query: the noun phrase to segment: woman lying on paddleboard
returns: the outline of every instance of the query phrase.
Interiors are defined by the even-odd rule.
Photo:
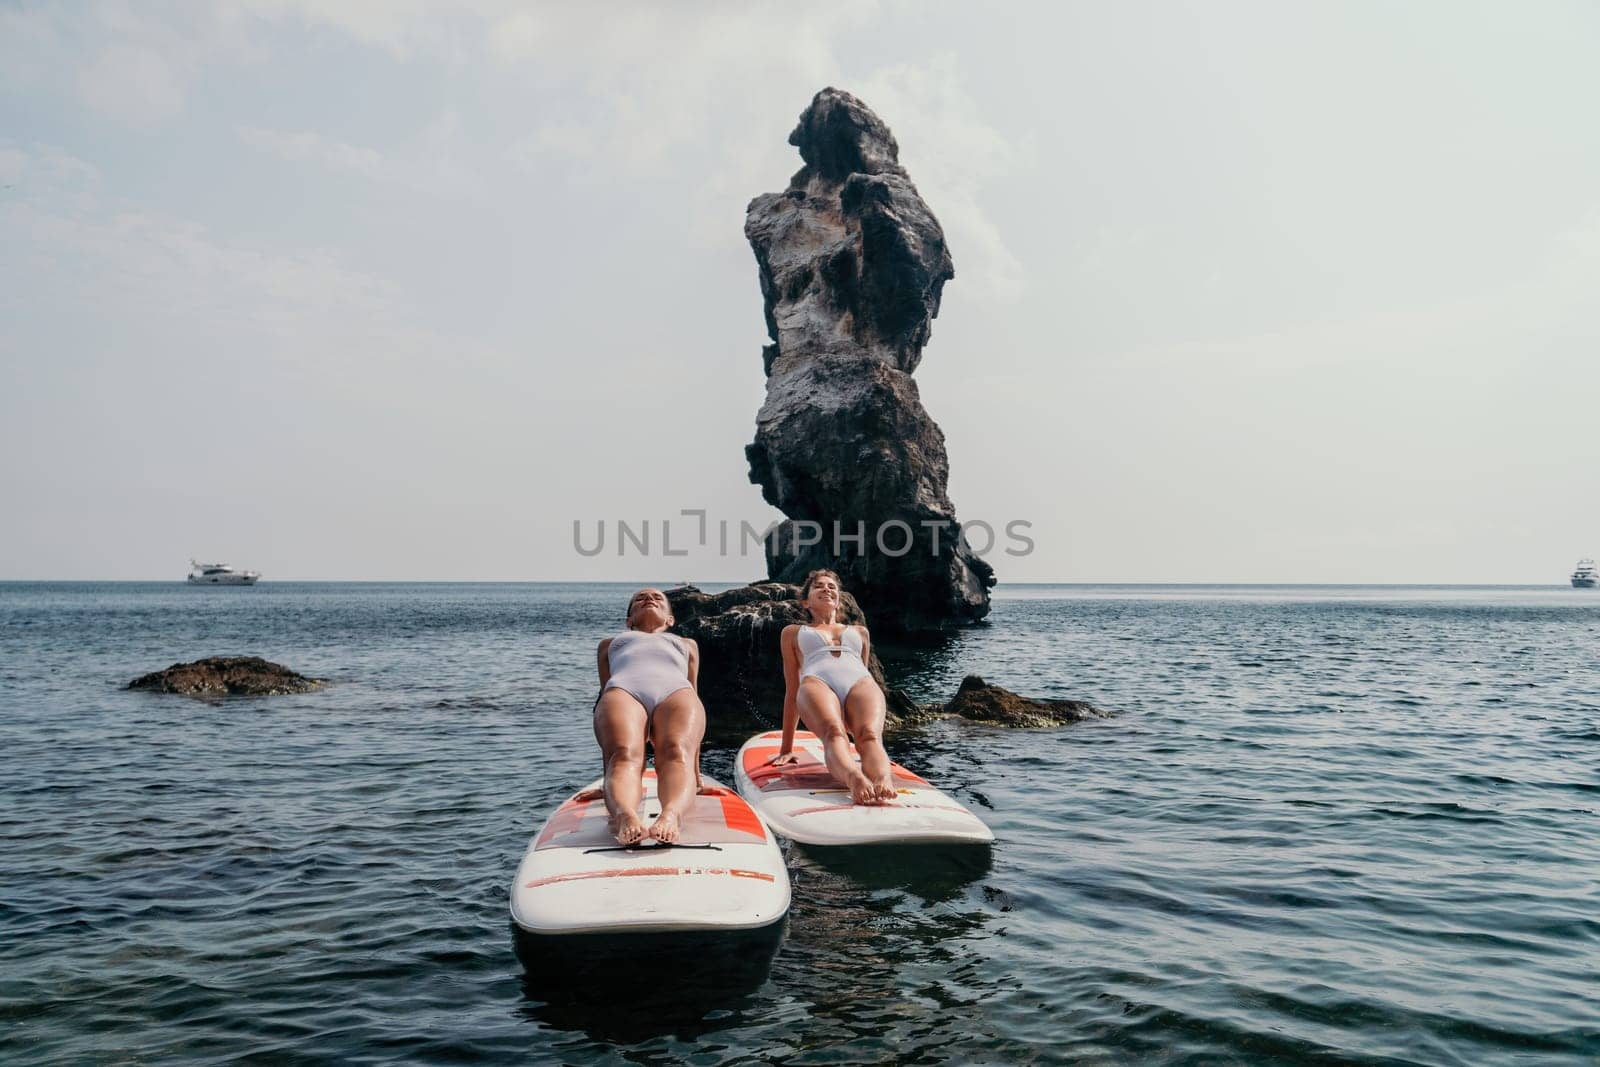
[[[629,601],[625,631],[599,642],[598,667],[602,690],[594,711],[594,731],[602,750],[605,773],[603,792],[611,831],[621,845],[635,844],[647,835],[640,816],[646,740],[654,751],[661,812],[647,834],[665,844],[678,840],[682,815],[696,795],[698,755],[706,724],[704,707],[696,691],[699,657],[697,642],[666,632],[674,621],[665,593],[655,589],[642,589]]]
[[[896,796],[890,760],[880,740],[885,720],[885,697],[866,666],[870,653],[870,636],[865,626],[847,626],[837,621],[843,591],[837,574],[821,568],[808,574],[799,596],[811,623],[786,626],[781,638],[786,687],[781,748],[771,762],[777,766],[798,760],[791,750],[798,718],[823,741],[826,768],[857,804],[881,804]],[[849,751],[852,737],[860,756],[859,766]]]

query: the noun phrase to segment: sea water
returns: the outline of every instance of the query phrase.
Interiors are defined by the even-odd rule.
[[[596,641],[619,628],[629,586],[265,583],[253,588],[88,584],[0,584],[0,1062],[23,1063],[502,1061],[743,1063],[1218,1062],[1593,1063],[1600,1054],[1600,593],[1549,588],[1001,587],[989,623],[928,644],[882,648],[893,677],[924,701],[945,700],[968,672],[1030,695],[1089,699],[1114,717],[1054,730],[1018,731],[946,721],[893,733],[890,751],[977,810],[999,837],[984,853],[786,848],[795,901],[781,939],[767,946],[563,959],[513,937],[507,889],[530,834],[564,796],[599,772],[590,723]],[[209,702],[121,689],[131,677],[177,662],[217,654],[259,654],[331,683],[315,694]],[[713,706],[706,771],[729,782],[733,748],[760,721]]]

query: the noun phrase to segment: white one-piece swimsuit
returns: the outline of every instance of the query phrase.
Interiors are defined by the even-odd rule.
[[[844,630],[839,644],[830,644],[821,632],[810,626],[802,625],[797,638],[802,664],[799,677],[802,681],[808,677],[817,677],[834,692],[842,706],[851,688],[861,679],[871,675],[862,658],[863,642],[859,632],[851,626]]]
[[[691,685],[687,675],[689,655],[683,639],[674,634],[626,631],[613,637],[607,651],[610,675],[603,689],[619,688],[633,695],[650,715],[668,695]]]

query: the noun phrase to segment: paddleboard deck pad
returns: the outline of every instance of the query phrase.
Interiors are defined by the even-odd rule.
[[[621,847],[608,830],[604,799],[579,799],[603,785],[599,779],[564,802],[531,840],[512,887],[510,904],[513,922],[525,932],[544,934],[749,930],[776,923],[790,906],[790,883],[780,848],[753,809],[736,793],[708,778],[683,820],[679,843],[664,847],[647,840],[641,846]],[[642,820],[651,826],[660,810],[654,770],[646,770]]]
[[[735,762],[735,780],[739,792],[776,833],[807,845],[854,845],[884,843],[987,843],[995,840],[992,831],[964,805],[899,764],[891,764],[899,795],[885,805],[856,805],[826,769],[821,739],[807,731],[796,731],[793,750],[799,761],[776,768],[770,761],[778,754],[782,733],[773,730],[753,737],[741,747]]]

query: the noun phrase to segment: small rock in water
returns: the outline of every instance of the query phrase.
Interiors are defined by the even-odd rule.
[[[970,720],[1016,727],[1042,727],[1075,723],[1085,719],[1108,717],[1107,713],[1083,701],[1064,699],[1037,699],[1021,696],[1000,686],[987,683],[978,675],[968,675],[961,684],[954,698],[942,707],[945,713],[957,715]]]
[[[247,695],[271,695],[308,692],[322,687],[323,681],[306,677],[286,667],[258,657],[211,657],[184,664],[175,664],[168,668],[142,676],[129,683],[127,689],[174,693],[193,696]]]

